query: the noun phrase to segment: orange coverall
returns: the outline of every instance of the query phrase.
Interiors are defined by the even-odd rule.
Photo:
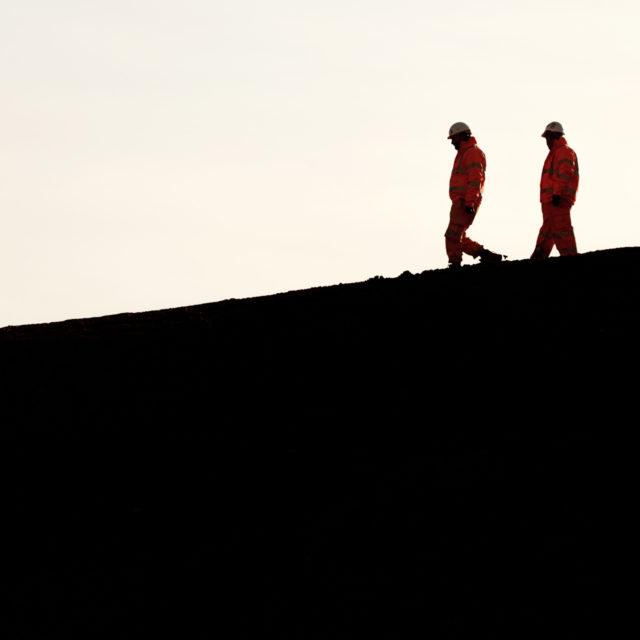
[[[543,219],[534,251],[531,258],[536,259],[548,258],[555,244],[561,256],[578,254],[574,232],[571,221],[571,209],[576,200],[579,181],[579,170],[577,157],[574,151],[569,147],[565,138],[562,137],[555,141],[544,163],[542,173],[540,185],[540,197]],[[559,196],[560,202],[559,206],[553,206],[552,201],[554,195]]]
[[[477,141],[473,136],[466,141],[462,141],[455,159],[450,180],[449,192],[452,203],[450,214],[450,221],[445,233],[445,246],[448,258],[450,263],[461,263],[463,252],[476,258],[484,247],[466,236],[466,232],[475,218],[475,214],[470,214],[465,211],[465,207],[473,206],[476,213],[481,203],[485,179],[486,161],[485,154],[477,145]]]

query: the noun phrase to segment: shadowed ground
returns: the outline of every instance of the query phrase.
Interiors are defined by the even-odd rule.
[[[621,617],[606,605],[607,594],[624,600],[619,585],[628,563],[635,420],[633,416],[638,352],[640,249],[630,247],[532,264],[528,261],[429,272],[184,308],[0,329],[0,350],[5,377],[1,412],[5,544],[3,578],[7,637],[68,636],[130,638],[156,629],[188,637],[349,638],[372,634],[392,638],[578,638]]]

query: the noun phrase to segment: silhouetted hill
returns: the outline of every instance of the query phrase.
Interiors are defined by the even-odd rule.
[[[640,248],[626,248],[534,263],[527,261],[435,271],[190,307],[1,329],[0,346],[4,375],[1,427],[4,465],[5,568],[2,581],[9,610],[5,637],[138,637],[157,629],[181,637],[355,638],[371,635],[393,638],[582,638],[608,618],[603,597],[617,591],[619,569],[625,564],[635,439],[635,365],[638,355]]]

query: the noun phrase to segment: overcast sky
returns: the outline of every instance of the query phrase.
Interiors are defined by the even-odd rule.
[[[559,120],[580,160],[581,183],[573,218],[579,252],[640,244],[640,213],[635,196],[639,158],[634,139],[640,111],[639,3],[621,0],[539,1],[313,0],[0,0],[0,78],[2,83],[0,165],[0,327],[174,307],[255,296],[447,267],[443,236],[449,217],[448,181],[455,153],[447,138],[449,126],[460,119],[469,124],[488,160],[484,202],[469,235],[489,248],[519,261],[531,255],[540,224],[539,179],[547,148],[540,135],[548,121]]]

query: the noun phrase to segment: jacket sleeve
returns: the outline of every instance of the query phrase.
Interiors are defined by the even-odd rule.
[[[467,172],[467,190],[465,196],[465,206],[478,206],[482,199],[482,192],[484,183],[486,162],[483,153],[478,149],[472,149],[467,155],[465,159],[465,168]]]
[[[559,150],[555,159],[556,171],[553,182],[553,195],[563,195],[571,180],[577,172],[577,162],[575,154],[571,149],[565,147]]]

